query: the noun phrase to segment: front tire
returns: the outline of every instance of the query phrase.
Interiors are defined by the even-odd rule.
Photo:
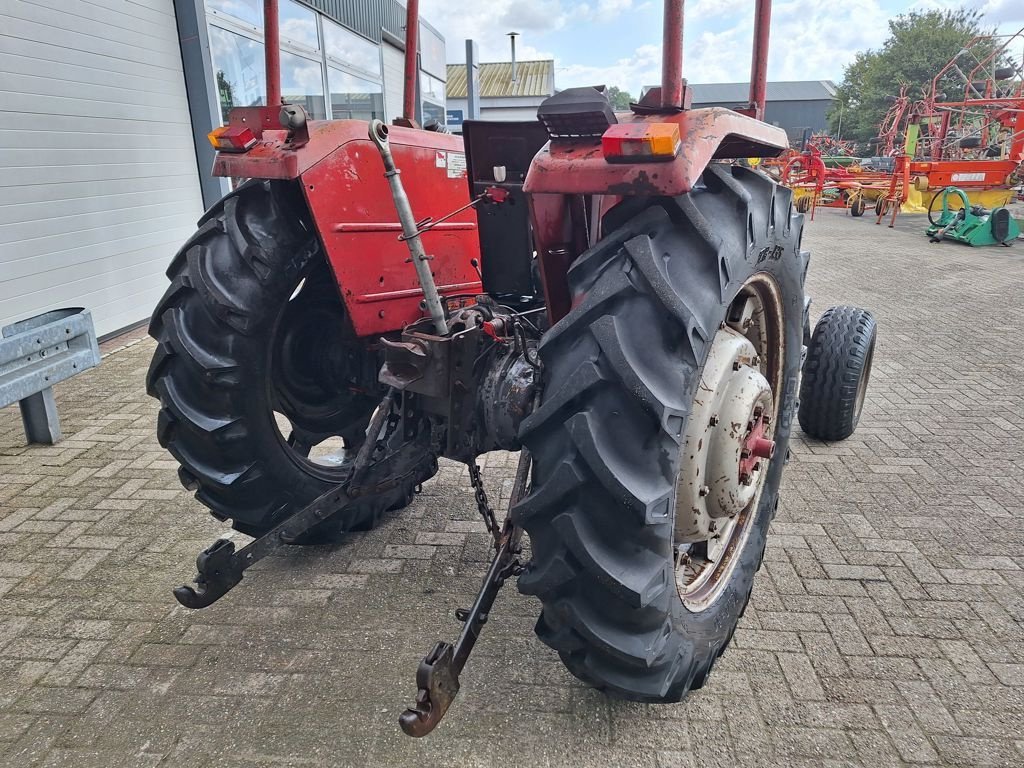
[[[868,385],[877,333],[877,323],[869,311],[851,306],[829,307],[818,321],[811,338],[804,367],[800,395],[799,422],[804,432],[810,436],[825,441],[842,441],[854,433],[861,415]]]
[[[162,403],[158,418],[158,441],[180,462],[180,480],[220,520],[230,519],[237,530],[257,537],[349,477],[346,462],[365,438],[366,425],[384,394],[376,383],[377,355],[346,329],[344,309],[298,187],[290,182],[249,181],[230,193],[201,218],[198,231],[181,249],[167,271],[171,284],[153,314],[149,332],[158,343],[147,377],[147,392]],[[402,456],[402,471],[415,470],[402,483],[345,509],[301,543],[313,543],[357,527],[368,527],[383,510],[407,503],[416,484],[436,472],[436,461],[430,455]]]
[[[749,599],[775,505],[795,406],[803,327],[803,278],[808,256],[799,250],[803,217],[792,213],[792,193],[756,171],[712,164],[704,173],[704,186],[679,199],[660,199],[619,227],[575,262],[568,275],[574,308],[545,335],[539,348],[546,376],[543,405],[523,425],[522,438],[534,457],[533,491],[510,512],[531,536],[532,562],[519,581],[520,591],[540,598],[543,610],[535,630],[578,678],[611,694],[640,701],[671,702],[704,683],[717,657],[723,652]],[[718,477],[695,474],[705,435],[744,433],[744,427],[726,418],[708,420],[702,378],[710,375],[710,359],[722,334],[738,350],[750,317],[773,340],[761,364],[757,354],[714,365],[738,399],[746,382],[727,378],[730,371],[771,382],[771,396],[759,401],[772,416],[776,459],[761,468],[748,504],[728,517],[718,515],[708,533],[706,515],[692,500],[716,497]],[[710,558],[717,525],[731,526],[736,547],[721,546],[717,562]],[[698,555],[706,558],[714,582],[700,583],[688,576]],[[745,310],[752,297],[759,297],[752,313]]]

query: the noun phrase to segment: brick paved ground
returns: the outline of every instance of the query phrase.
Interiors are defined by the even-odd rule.
[[[537,605],[507,589],[465,676],[463,691],[444,726],[425,742],[401,737],[394,719],[412,696],[415,664],[436,638],[454,636],[453,607],[467,604],[482,572],[487,547],[464,472],[450,464],[406,513],[337,547],[291,550],[260,565],[225,600],[197,614],[175,606],[168,588],[191,577],[194,554],[224,531],[177,484],[175,465],[154,441],[156,404],[143,394],[143,379],[153,345],[147,340],[113,352],[98,369],[59,386],[65,441],[57,447],[24,449],[16,409],[0,410],[0,763],[10,766],[501,766],[966,765],[1024,764],[1024,570],[1024,414],[1020,344],[1024,306],[1024,248],[983,250],[929,245],[913,228],[895,232],[824,210],[805,236],[815,254],[810,285],[818,308],[845,301],[871,307],[882,327],[871,390],[859,432],[848,442],[826,446],[797,437],[764,570],[758,576],[753,605],[708,687],[681,705],[658,707],[612,702],[575,682],[531,633]],[[491,456],[486,472],[493,494],[508,493],[512,470],[510,456]],[[515,730],[518,744],[500,741]]]

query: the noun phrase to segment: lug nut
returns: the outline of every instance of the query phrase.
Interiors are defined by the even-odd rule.
[[[718,425],[719,421],[719,417],[716,415],[712,415],[709,420],[709,426],[713,427]]]
[[[732,369],[735,371],[739,371],[741,367],[741,363],[738,361],[734,361],[732,365]]]
[[[740,457],[745,460],[750,458],[751,454],[750,450],[749,450],[745,448],[741,450]]]
[[[740,475],[739,480],[742,485],[747,486],[751,485],[752,481],[752,477],[749,473],[745,472]]]
[[[700,486],[698,493],[700,497],[706,497],[710,492],[710,488],[705,485]]]

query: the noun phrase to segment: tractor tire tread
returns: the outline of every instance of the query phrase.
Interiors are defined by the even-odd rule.
[[[619,228],[578,258],[567,273],[575,307],[543,337],[539,350],[550,388],[540,408],[525,421],[520,436],[535,458],[532,492],[510,511],[530,536],[533,559],[519,581],[520,591],[539,597],[543,608],[535,630],[542,641],[558,651],[565,665],[578,678],[613,695],[641,701],[678,701],[692,688],[703,684],[728,638],[699,643],[674,629],[675,614],[683,608],[676,591],[672,554],[674,472],[666,473],[663,456],[678,452],[700,367],[724,314],[723,297],[737,289],[742,263],[775,230],[795,266],[800,259],[798,231],[802,217],[792,215],[791,194],[752,170],[711,165],[703,178],[712,195],[657,200],[619,224]],[[736,596],[745,606],[764,548],[763,537]],[[747,247],[741,253],[725,246],[738,241]]]

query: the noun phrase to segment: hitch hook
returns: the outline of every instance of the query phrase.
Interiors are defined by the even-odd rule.
[[[209,606],[241,581],[244,569],[234,557],[235,547],[234,543],[226,539],[219,539],[198,555],[196,562],[197,570],[196,589],[185,584],[172,590],[177,601],[187,608],[198,609]]]
[[[413,737],[424,737],[437,726],[449,708],[460,688],[459,676],[463,670],[485,624],[500,589],[510,576],[517,575],[520,569],[516,556],[521,552],[520,541],[523,531],[507,517],[501,531],[496,552],[471,609],[458,611],[456,617],[465,624],[454,646],[445,642],[438,642],[422,660],[417,670],[416,679],[418,691],[414,705],[399,715],[399,724],[404,733]],[[510,507],[519,502],[526,494],[531,459],[528,450],[524,448],[521,453],[511,497]]]

